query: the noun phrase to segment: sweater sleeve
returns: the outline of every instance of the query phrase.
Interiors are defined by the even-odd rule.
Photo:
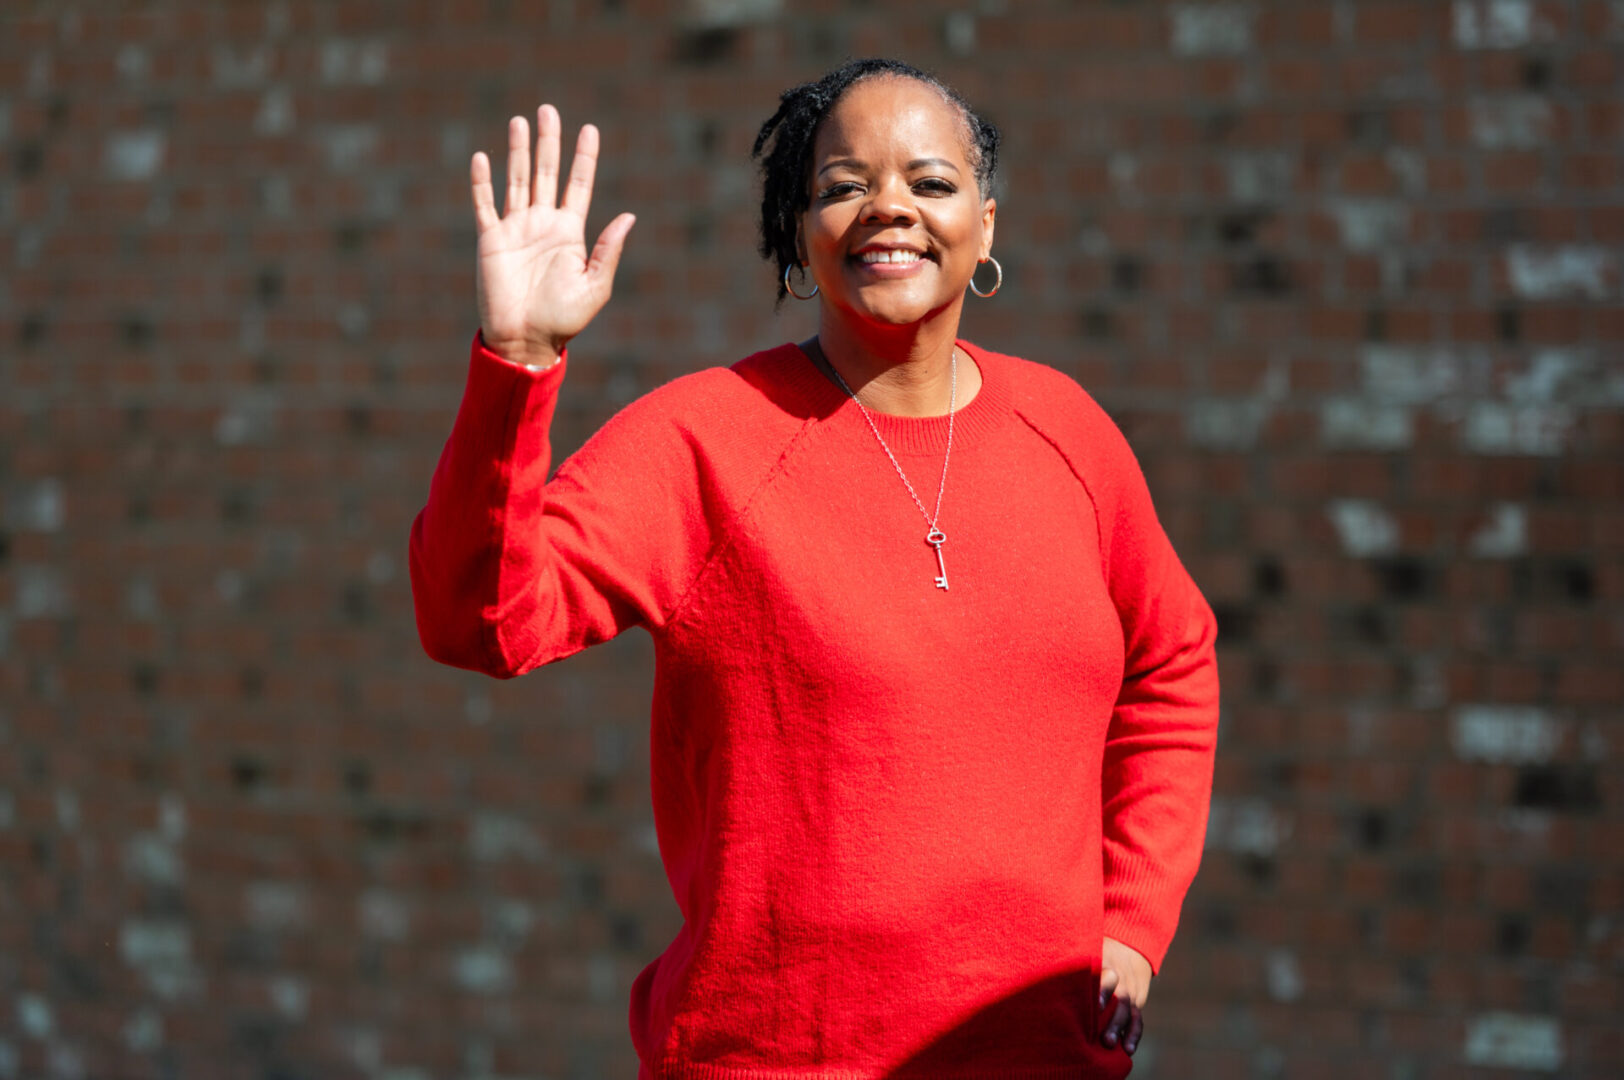
[[[1105,442],[1114,448],[1099,522],[1108,587],[1120,617],[1125,649],[1123,681],[1109,727],[1102,777],[1105,933],[1140,951],[1158,972],[1173,936],[1183,899],[1200,862],[1208,813],[1219,710],[1215,617],[1178,558],[1159,523],[1141,469],[1121,433],[1108,421]]]
[[[549,432],[568,358],[541,370],[508,362],[486,349],[476,334],[461,406],[431,481],[429,496],[410,529],[409,562],[418,631],[426,653],[440,662],[507,678],[578,651],[635,625],[658,626],[670,612],[703,555],[705,538],[691,511],[692,461],[676,425],[646,398],[614,417],[547,481],[552,455]]]

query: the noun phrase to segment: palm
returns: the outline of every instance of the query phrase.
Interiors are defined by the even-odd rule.
[[[585,219],[591,200],[599,136],[591,124],[583,127],[562,199],[556,202],[561,128],[557,113],[550,105],[538,109],[535,176],[531,179],[528,124],[516,116],[510,123],[505,214],[497,215],[489,162],[484,153],[475,153],[471,166],[472,194],[478,231],[478,293],[481,327],[487,347],[512,360],[547,362],[596,315],[610,296],[613,274],[633,218],[622,213],[604,229],[589,255],[584,240]]]

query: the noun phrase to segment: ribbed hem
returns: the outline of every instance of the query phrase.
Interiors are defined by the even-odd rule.
[[[996,431],[1008,418],[1013,409],[1006,375],[999,357],[961,339],[955,343],[976,364],[982,375],[982,387],[973,400],[957,409],[952,419],[954,444],[968,446]],[[824,424],[855,425],[860,431],[868,428],[856,404],[815,366],[809,357],[795,345],[785,345],[784,387],[807,401],[814,415],[825,417]],[[887,445],[897,455],[941,455],[946,447],[949,417],[902,417],[868,410],[869,414]]]
[[[742,1069],[705,1064],[665,1063],[646,1074],[658,1080],[928,1080],[1062,1080],[1099,1080],[1103,1074],[1097,1065],[1077,1065],[999,1069],[995,1067],[966,1071],[944,1072],[938,1069],[911,1071],[882,1068],[870,1070],[812,1070],[790,1071]]]

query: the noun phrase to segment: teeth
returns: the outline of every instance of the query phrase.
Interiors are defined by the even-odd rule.
[[[860,256],[862,263],[911,263],[919,261],[921,256],[917,252],[898,250],[887,251],[881,250],[865,252]]]

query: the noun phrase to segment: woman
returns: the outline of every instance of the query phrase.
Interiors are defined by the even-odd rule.
[[[992,261],[997,133],[939,81],[893,61],[859,61],[788,92],[756,143],[764,174],[763,253],[775,262],[781,288],[819,304],[817,337],[676,380],[624,409],[548,480],[548,426],[571,340],[604,305],[632,216],[615,217],[587,255],[583,227],[593,183],[598,134],[584,126],[562,200],[555,208],[561,121],[542,105],[532,180],[525,120],[510,121],[506,215],[497,215],[486,155],[472,158],[481,320],[460,412],[411,537],[411,569],[422,643],[435,659],[508,678],[640,625],[653,635],[657,660],[651,737],[653,802],[662,856],[685,926],[633,986],[631,1028],[645,1076],[738,1080],[909,1075],[1045,1078],[1125,1075],[1142,1030],[1142,1007],[1200,855],[1218,710],[1211,613],[1166,541],[1130,449],[1104,413],[1067,377],[957,339],[961,307],[979,265]]]

